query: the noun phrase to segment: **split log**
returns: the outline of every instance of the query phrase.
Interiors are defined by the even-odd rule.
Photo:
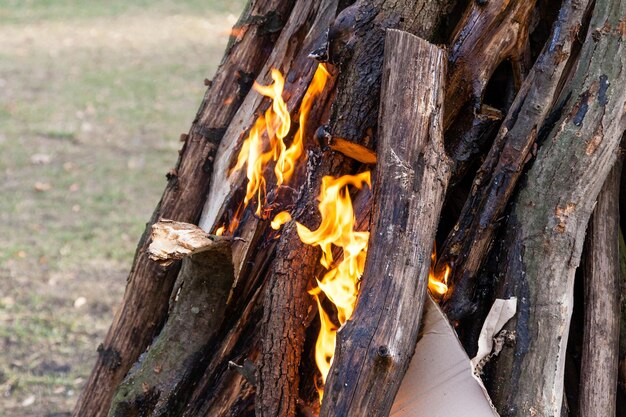
[[[179,270],[178,263],[166,268],[149,260],[146,252],[151,225],[161,217],[193,223],[198,221],[206,193],[211,182],[215,155],[225,130],[251,87],[254,79],[265,61],[267,50],[271,48],[294,4],[294,0],[260,0],[250,4],[238,22],[212,84],[208,89],[188,135],[180,136],[185,141],[176,166],[168,175],[168,182],[162,197],[154,212],[138,245],[121,308],[119,308],[103,343],[98,349],[98,359],[73,412],[73,417],[104,417],[109,407],[111,398],[116,387],[133,364],[159,331],[167,315],[168,300]]]
[[[474,306],[471,301],[475,290],[477,276],[492,244],[494,236],[505,209],[522,173],[530,152],[541,130],[553,128],[550,122],[545,120],[557,100],[566,72],[567,63],[572,54],[572,47],[578,35],[587,6],[590,2],[586,0],[566,0],[554,25],[550,42],[545,47],[524,83],[505,119],[486,159],[476,175],[471,192],[451,233],[444,243],[437,266],[438,271],[446,265],[452,265],[452,271],[449,278],[450,289],[444,302],[444,310],[451,321],[458,321],[472,313]]]
[[[320,416],[344,416],[387,415],[415,348],[427,285],[431,251],[450,171],[450,163],[443,148],[442,127],[443,84],[445,75],[445,53],[439,48],[406,32],[388,30],[385,45],[385,63],[379,124],[381,128],[377,154],[381,162],[376,169],[375,200],[368,254],[356,309],[351,319],[339,330],[335,355],[326,385]]]
[[[585,304],[583,345],[579,397],[579,412],[581,417],[608,416],[616,416],[616,394],[618,377],[620,318],[620,272],[619,249],[619,194],[621,170],[621,161],[617,160],[612,168],[598,197],[597,203],[587,229],[586,252],[584,263],[584,296]]]
[[[516,332],[516,346],[512,349],[505,349],[497,359],[492,397],[502,416],[529,415],[544,417],[560,415],[563,391],[563,372],[572,304],[574,275],[580,259],[585,230],[598,194],[619,151],[619,145],[626,123],[624,115],[626,96],[626,46],[623,20],[626,15],[626,3],[618,0],[596,0],[591,22],[573,77],[564,88],[563,97],[569,97],[561,116],[540,147],[537,158],[529,172],[527,182],[517,197],[507,225],[509,243],[501,297],[517,296],[520,301],[518,313],[512,322]]]
[[[150,247],[151,257],[158,258],[162,264],[181,258],[181,252],[187,252],[188,259],[184,260],[178,278],[178,291],[165,326],[150,347],[116,390],[109,413],[109,417],[156,416],[177,415],[185,405],[198,373],[197,368],[207,361],[211,342],[223,321],[227,299],[234,279],[234,272],[231,257],[231,238],[209,236],[196,226],[174,222],[159,222],[153,226],[152,243]]]

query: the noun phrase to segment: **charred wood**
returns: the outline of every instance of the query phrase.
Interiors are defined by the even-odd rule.
[[[340,68],[340,73],[337,84],[337,92],[330,119],[330,132],[333,136],[360,143],[372,148],[377,128],[380,91],[382,76],[385,30],[391,28],[403,30],[433,42],[442,42],[437,37],[447,15],[458,1],[454,0],[429,1],[425,0],[400,0],[396,1],[374,0],[358,0],[340,13],[329,31],[329,60]]]

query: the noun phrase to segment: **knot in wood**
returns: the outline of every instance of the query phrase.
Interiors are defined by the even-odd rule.
[[[377,352],[378,356],[385,359],[390,357],[391,355],[391,354],[388,347],[386,345],[382,345],[378,347]]]

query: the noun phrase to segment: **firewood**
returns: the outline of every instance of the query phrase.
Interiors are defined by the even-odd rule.
[[[320,253],[318,248],[303,244],[298,237],[295,222],[290,222],[281,231],[281,239],[276,249],[276,257],[270,269],[267,285],[264,292],[264,312],[262,323],[264,334],[258,368],[258,379],[255,405],[257,417],[292,417],[296,415],[296,408],[299,395],[299,370],[306,329],[304,324],[307,314],[313,307],[313,298],[306,292],[309,279],[314,276]],[[316,193],[309,193],[310,197]]]
[[[524,82],[510,110],[486,159],[475,177],[470,195],[452,232],[446,240],[442,249],[437,268],[441,268],[445,265],[453,265],[450,277],[451,288],[446,297],[444,308],[451,321],[460,320],[473,310],[472,299],[477,275],[489,251],[499,222],[526,163],[528,155],[541,130],[552,128],[545,120],[557,99],[559,92],[558,86],[563,81],[565,68],[589,1],[567,0],[562,7],[560,15],[554,26],[550,44],[547,45]]]
[[[346,140],[346,139],[335,137],[328,135],[327,141],[323,145],[334,151],[339,152],[348,157],[364,164],[375,164],[377,161],[376,153],[370,149],[357,143]]]
[[[584,263],[585,308],[583,345],[579,397],[579,412],[581,416],[616,416],[616,395],[618,375],[620,319],[620,272],[619,249],[619,194],[621,167],[621,160],[618,160],[610,172],[600,193],[587,229],[586,256]]]
[[[563,391],[563,369],[572,305],[574,274],[580,259],[585,229],[599,192],[618,153],[619,144],[625,127],[624,106],[626,99],[626,53],[622,20],[626,13],[626,3],[618,0],[595,1],[588,33],[580,53],[580,59],[572,78],[563,89],[562,97],[570,97],[563,108],[562,114],[541,145],[524,187],[517,196],[507,226],[509,243],[502,292],[507,296],[518,296],[520,303],[519,313],[513,320],[517,338],[516,347],[502,351],[496,365],[493,398],[502,415],[519,415],[554,416],[560,414]]]
[[[178,262],[166,269],[149,260],[146,252],[151,225],[160,218],[164,218],[193,223],[197,222],[211,181],[216,153],[224,132],[250,89],[252,82],[266,61],[266,50],[272,47],[282,24],[294,4],[293,0],[259,0],[246,9],[237,23],[221,64],[207,92],[181,151],[176,167],[176,175],[170,177],[162,197],[149,222],[138,246],[123,300],[104,341],[98,359],[73,412],[74,417],[102,417],[106,414],[115,388],[161,328],[167,313],[168,300],[179,270]],[[112,362],[107,359],[112,355],[120,359]]]
[[[406,32],[388,30],[386,40],[380,118],[380,135],[377,153],[380,159],[375,184],[375,208],[373,212],[369,250],[357,305],[352,317],[339,331],[335,355],[326,385],[320,416],[388,415],[393,401],[414,350],[426,291],[432,245],[450,171],[450,162],[443,149],[442,116],[443,83],[445,75],[445,55],[442,49]]]
[[[177,415],[183,406],[197,377],[196,369],[206,363],[209,353],[208,349],[224,318],[227,299],[234,279],[234,272],[231,257],[231,239],[223,237],[214,240],[203,237],[204,232],[196,226],[168,222],[156,224],[153,229],[153,254],[158,254],[159,259],[187,257],[184,261],[178,277],[180,287],[166,324],[137,365],[132,369],[116,390],[109,413],[109,417],[152,416],[164,416]],[[162,248],[174,249],[166,255]],[[189,251],[181,256],[180,248]]]

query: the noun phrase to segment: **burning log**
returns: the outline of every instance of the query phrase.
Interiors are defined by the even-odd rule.
[[[185,256],[177,281],[178,292],[172,303],[168,320],[160,333],[139,361],[116,390],[109,413],[110,417],[123,417],[140,415],[161,416],[176,415],[185,404],[189,390],[195,381],[194,373],[198,363],[206,362],[209,353],[208,349],[224,318],[226,302],[234,279],[234,274],[231,256],[231,238],[210,236],[194,225],[167,221],[154,224],[150,252],[151,257],[164,264]]]
[[[626,74],[621,70],[626,63],[622,18],[626,15],[626,3],[612,0],[595,1],[589,31],[581,51],[581,60],[570,82],[564,88],[563,97],[569,97],[557,122],[545,139],[529,172],[526,186],[519,193],[508,222],[509,240],[502,290],[507,296],[518,296],[520,303],[515,328],[517,341],[514,349],[504,349],[497,362],[493,398],[503,416],[533,414],[540,416],[560,415],[563,392],[563,369],[572,305],[574,273],[580,259],[585,229],[600,189],[616,157],[624,128],[624,104],[626,100]],[[607,61],[606,54],[616,58]]]
[[[378,147],[379,163],[377,171],[371,240],[357,307],[352,317],[339,332],[336,352],[325,390],[320,416],[349,415],[387,415],[413,352],[417,338],[427,285],[432,245],[450,171],[450,164],[443,149],[442,126],[442,105],[445,70],[445,56],[442,50],[408,33],[389,30],[386,38],[380,118],[380,135]]]
[[[586,251],[587,258],[583,261],[584,269],[585,304],[584,333],[579,396],[579,411],[581,416],[616,416],[616,396],[618,376],[620,320],[620,273],[619,250],[619,194],[621,167],[621,160],[618,160],[609,174],[601,191],[587,230]]]

